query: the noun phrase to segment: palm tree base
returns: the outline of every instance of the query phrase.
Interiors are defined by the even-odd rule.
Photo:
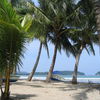
[[[49,77],[51,77],[49,73],[45,81],[46,83],[50,83],[51,82],[51,78]]]
[[[77,84],[77,82],[73,82],[72,80],[72,84]]]
[[[72,79],[72,84],[77,84],[77,80],[76,79]]]
[[[32,79],[32,75],[29,75],[27,79],[27,81],[31,81]]]
[[[4,93],[6,92],[2,93],[1,94],[1,100],[10,100],[9,95],[10,97],[10,92],[8,93]]]
[[[48,79],[47,78],[45,82],[48,83],[50,83],[52,81]]]

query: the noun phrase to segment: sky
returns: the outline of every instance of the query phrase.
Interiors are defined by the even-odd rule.
[[[90,55],[89,56],[85,50],[84,49],[80,58],[79,67],[79,71],[83,72],[87,75],[92,75],[99,71],[100,71],[100,51],[99,47],[95,46],[95,50],[96,54],[94,57],[92,54]],[[40,43],[38,40],[36,40],[26,45],[26,49],[27,48],[24,54],[24,58],[22,59],[23,63],[23,68],[22,66],[21,71],[30,72],[31,72],[32,69],[36,60],[36,58],[37,56]],[[67,56],[63,50],[60,55],[59,51],[57,54],[57,57],[55,67],[56,68],[53,70],[66,71],[70,70],[73,71],[75,62],[75,59],[71,54],[70,57],[67,57]],[[50,66],[52,61],[53,51],[54,51],[54,47],[53,45],[49,43],[50,58],[48,58],[47,53],[44,47],[43,46],[42,51],[39,63],[37,70],[37,72],[42,72],[49,71]]]
[[[93,75],[97,72],[100,71],[100,48],[97,46],[93,47],[95,48],[95,51],[96,55],[95,56],[91,54],[92,55],[88,55],[86,51],[84,49],[83,51],[80,58],[79,67],[79,71],[83,72],[87,75]],[[30,72],[31,72],[33,67],[36,60],[36,59],[38,52],[40,42],[36,40],[26,45],[26,49],[27,48],[24,55],[24,59],[22,59],[23,64],[23,68],[22,66],[21,71]],[[53,70],[70,71],[68,70],[73,71],[75,63],[75,59],[71,54],[70,57],[67,57],[67,56],[63,50],[60,55],[59,51],[57,54],[57,58],[56,60],[55,69]],[[52,61],[53,52],[54,50],[54,46],[51,44],[49,44],[50,59],[49,57],[48,59],[47,53],[45,49],[46,48],[42,48],[42,51],[38,67],[36,71],[38,72],[42,72],[49,71],[50,66]],[[34,0],[34,2],[37,6],[38,5],[37,0]]]

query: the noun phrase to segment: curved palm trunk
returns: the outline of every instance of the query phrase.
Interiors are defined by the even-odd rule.
[[[77,79],[78,67],[80,56],[82,52],[83,48],[83,46],[81,46],[77,55],[76,56],[76,61],[73,74],[72,80],[72,84],[77,84]]]
[[[1,99],[2,100],[9,100],[10,92],[9,93],[10,85],[10,70],[11,69],[7,68],[5,78],[5,88],[4,93],[2,90]]]
[[[46,82],[50,82],[50,81],[54,67],[56,59],[57,51],[57,43],[55,46],[54,53],[51,66],[46,79]]]
[[[42,48],[42,43],[41,41],[40,46],[37,58],[34,66],[32,71],[28,77],[28,79],[26,80],[31,81],[33,76],[34,75],[39,62],[40,57]]]

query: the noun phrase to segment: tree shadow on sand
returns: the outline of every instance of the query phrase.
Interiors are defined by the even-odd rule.
[[[79,93],[75,93],[77,94],[74,96],[73,96],[75,100],[88,100],[87,93],[91,92],[93,90],[89,89],[85,89],[85,90]]]
[[[100,95],[100,84],[92,84],[94,83],[89,84],[81,83],[82,84],[73,85],[69,84],[69,86],[68,84],[66,88],[66,86],[64,87],[59,87],[59,90],[64,91],[74,91],[72,90],[77,91],[78,89],[82,89],[82,91],[80,91],[80,92],[73,95],[72,97],[76,100],[88,100],[87,93],[91,92],[95,90],[97,90]]]
[[[33,94],[12,94],[11,98],[9,99],[12,100],[24,100],[22,99],[26,100],[24,99],[30,99],[32,97],[37,97],[37,95]]]
[[[43,86],[39,84],[34,84],[36,83],[32,84],[34,83],[30,84],[26,82],[17,82],[12,85],[19,85],[26,86],[30,86],[34,88],[45,88]]]

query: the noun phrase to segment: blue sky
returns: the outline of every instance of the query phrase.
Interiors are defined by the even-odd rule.
[[[79,71],[86,73],[88,75],[92,75],[97,72],[100,71],[100,48],[96,46],[95,45],[95,50],[96,54],[94,57],[91,53],[90,57],[84,49],[80,58],[79,67]],[[24,59],[23,60],[23,68],[22,66],[21,71],[29,72],[31,71],[33,67],[38,53],[39,45],[39,41],[36,40],[31,43],[26,45],[27,50],[26,50]],[[66,70],[66,71],[70,70],[72,71],[74,69],[75,59],[73,56],[67,57],[65,53],[64,52],[63,50],[61,54],[59,53],[58,52],[56,62],[55,66],[55,69],[53,70]],[[51,64],[53,54],[54,46],[51,44],[49,44],[50,58],[47,57],[47,54],[45,49],[43,47],[42,52],[39,64],[37,70],[38,71],[42,72],[49,71],[49,68]],[[37,6],[38,5],[37,0],[34,0],[34,2]]]
[[[94,57],[91,53],[90,57],[85,50],[83,50],[80,60],[79,67],[79,71],[81,71],[87,74],[88,75],[92,75],[98,71],[100,71],[100,54],[99,47],[95,46],[95,50],[96,54]],[[22,66],[21,71],[31,72],[29,71],[31,71],[33,67],[38,53],[39,45],[39,41],[36,40],[32,42],[31,43],[26,45],[27,50],[26,50],[24,59],[23,60],[23,68]],[[61,54],[59,53],[58,52],[55,66],[55,70],[73,70],[75,62],[75,58],[73,56],[67,57],[65,53],[64,52],[63,50]],[[43,70],[43,72],[48,71],[51,64],[53,54],[54,46],[51,44],[49,44],[50,58],[47,57],[47,54],[45,49],[43,47],[42,52],[39,64],[37,70],[38,71],[42,72]]]

